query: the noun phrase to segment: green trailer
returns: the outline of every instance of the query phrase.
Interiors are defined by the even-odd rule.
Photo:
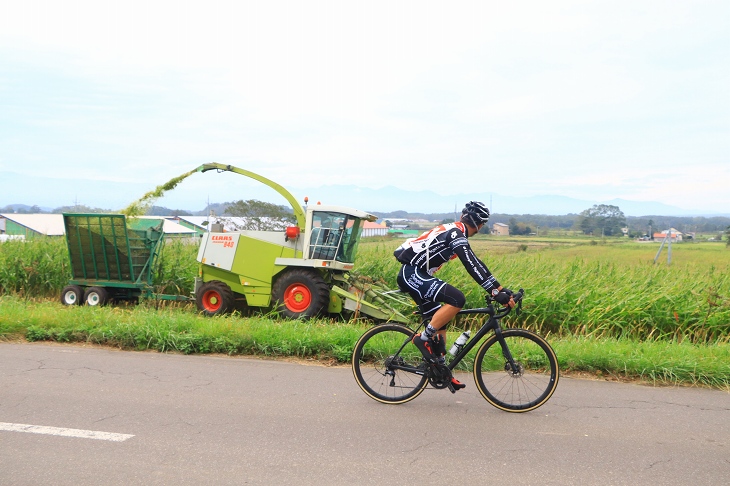
[[[131,218],[118,214],[96,214],[64,213],[63,216],[72,277],[61,293],[61,302],[66,305],[81,305],[102,306],[110,300],[135,300],[141,297],[151,297],[174,300],[186,300],[183,296],[153,294],[153,280],[156,263],[164,242],[163,219]]]

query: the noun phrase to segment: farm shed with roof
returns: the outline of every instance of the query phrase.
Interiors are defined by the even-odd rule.
[[[0,215],[0,232],[9,235],[21,235],[30,238],[37,236],[62,236],[64,232],[63,220],[61,214],[25,214],[5,213]]]
[[[64,236],[65,230],[62,214],[13,214],[0,214],[0,233],[11,235],[19,235],[29,238],[37,236]],[[140,218],[164,219],[163,230],[166,237],[188,237],[195,236],[196,232],[173,221],[160,217],[149,217],[143,216]]]
[[[380,224],[373,222],[365,221],[363,225],[362,237],[387,236],[389,229],[385,223],[380,223]]]

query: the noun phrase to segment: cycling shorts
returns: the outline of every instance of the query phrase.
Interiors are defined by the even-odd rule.
[[[442,303],[454,306],[460,308],[464,307],[466,300],[464,295],[461,291],[449,284],[431,275],[424,270],[407,264],[403,264],[399,272],[397,278],[397,283],[401,291],[406,292],[411,296],[418,306],[422,316],[426,317],[431,316],[440,308]]]

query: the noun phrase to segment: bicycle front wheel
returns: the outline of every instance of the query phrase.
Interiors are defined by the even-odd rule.
[[[506,348],[504,351],[498,337],[494,335],[484,342],[477,353],[474,365],[474,377],[479,391],[488,402],[499,409],[510,412],[527,412],[544,404],[552,395],[557,387],[559,372],[556,355],[548,343],[541,337],[533,332],[521,329],[509,329],[502,332]],[[514,366],[507,359],[507,355],[512,355]]]
[[[411,342],[414,332],[407,327],[397,324],[383,324],[374,327],[365,332],[355,345],[352,357],[352,368],[355,379],[360,387],[368,396],[381,403],[398,404],[412,400],[424,390],[427,384],[426,369],[420,352]]]

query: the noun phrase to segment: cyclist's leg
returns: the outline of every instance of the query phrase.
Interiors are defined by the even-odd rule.
[[[437,309],[431,320],[432,327],[438,330],[445,337],[446,326],[458,313],[465,305],[466,298],[462,292],[450,284],[444,282],[433,297],[433,301],[441,303],[440,308]]]
[[[442,303],[439,309],[435,312],[431,322],[432,327],[436,329],[440,341],[437,347],[439,350],[437,358],[440,364],[445,364],[446,342],[446,334],[447,326],[464,306],[466,300],[464,294],[450,284],[444,283],[435,296],[435,300]],[[451,383],[451,387],[456,390],[463,389],[465,385],[452,376]]]
[[[445,327],[463,307],[466,299],[463,293],[453,286],[429,274],[425,271],[409,265],[403,265],[398,273],[397,282],[400,290],[409,293],[418,306],[423,318],[430,318],[430,326],[445,337]]]
[[[458,313],[462,307],[458,307],[448,304],[442,304],[438,310],[434,314],[430,322],[432,327],[445,337],[446,330],[446,326]]]
[[[399,271],[397,278],[397,283],[400,290],[408,293],[418,306],[420,313],[425,325],[423,332],[419,333],[414,336],[414,343],[423,354],[424,358],[428,361],[433,361],[432,339],[437,330],[429,323],[434,315],[440,308],[442,304],[435,302],[432,297],[437,293],[432,289],[438,289],[445,283],[414,266],[404,264]]]
[[[432,363],[441,365],[445,364],[446,342],[446,331],[447,325],[463,307],[466,301],[464,294],[453,286],[413,266],[403,265],[398,274],[397,281],[400,290],[409,293],[418,306],[423,317],[430,320],[424,332],[414,336],[413,342],[423,355],[424,359]],[[452,385],[456,390],[466,387],[456,379],[452,379]]]

